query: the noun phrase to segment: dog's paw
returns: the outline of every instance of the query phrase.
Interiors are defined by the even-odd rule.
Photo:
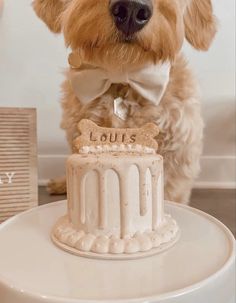
[[[64,177],[60,178],[58,178],[50,180],[47,186],[47,190],[49,194],[54,195],[61,195],[66,194],[67,191],[66,186],[66,178]]]

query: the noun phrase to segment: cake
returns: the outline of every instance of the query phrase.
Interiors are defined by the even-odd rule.
[[[78,152],[70,156],[67,161],[66,168],[67,175],[68,213],[57,221],[52,231],[52,238],[54,243],[65,250],[74,254],[90,257],[111,259],[134,258],[150,255],[161,251],[173,245],[178,240],[179,229],[175,220],[169,215],[165,214],[164,205],[163,158],[157,154],[158,145],[155,139],[159,131],[155,124],[150,123],[139,129],[125,129],[103,128],[88,120],[82,120],[78,125],[81,135],[75,141],[75,146]]]

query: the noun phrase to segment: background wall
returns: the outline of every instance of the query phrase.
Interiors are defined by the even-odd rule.
[[[59,86],[63,78],[62,72],[67,65],[67,54],[62,37],[51,34],[43,23],[37,19],[31,7],[31,0],[5,0],[4,12],[0,18],[0,106],[36,107],[38,112],[38,134],[39,170],[41,183],[49,178],[63,174],[63,164],[68,151],[64,134],[59,127],[61,113],[59,104],[60,94]],[[190,63],[194,68],[202,89],[203,112],[206,125],[204,154],[202,158],[202,173],[196,185],[203,187],[235,187],[235,123],[236,119],[234,98],[235,94],[235,5],[234,0],[214,0],[215,13],[219,19],[219,32],[212,48],[208,53],[198,53],[186,44],[184,48]]]

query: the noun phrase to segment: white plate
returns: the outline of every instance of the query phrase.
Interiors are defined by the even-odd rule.
[[[181,229],[181,238],[175,246],[163,253],[143,259],[122,261],[96,260],[75,256],[65,252],[56,247],[50,240],[50,231],[57,218],[66,213],[66,202],[62,201],[33,209],[11,219],[0,226],[0,303],[55,303],[120,302],[124,303],[139,302],[146,303],[150,302],[163,303],[235,303],[234,291],[235,275],[234,268],[235,256],[234,239],[230,231],[221,223],[209,215],[194,209],[172,203],[166,203],[166,211],[176,219]]]

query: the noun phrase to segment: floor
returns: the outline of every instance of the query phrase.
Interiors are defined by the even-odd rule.
[[[190,206],[197,208],[212,215],[224,223],[233,233],[236,238],[236,190],[230,189],[225,190],[219,189],[195,189],[192,194]],[[61,200],[66,199],[66,196],[50,196],[46,191],[45,187],[39,187],[39,204],[41,205],[52,202]]]

